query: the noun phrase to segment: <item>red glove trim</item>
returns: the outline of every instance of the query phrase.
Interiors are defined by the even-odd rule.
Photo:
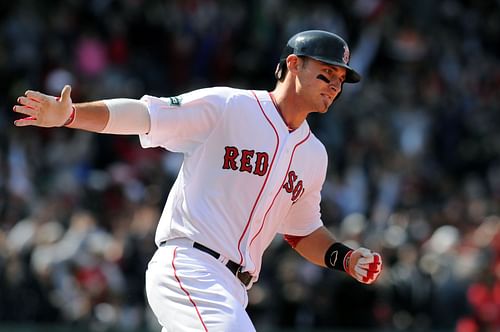
[[[344,258],[343,262],[344,272],[345,270],[348,274],[349,272],[349,265],[351,256],[353,252],[353,250],[350,250],[346,255]]]

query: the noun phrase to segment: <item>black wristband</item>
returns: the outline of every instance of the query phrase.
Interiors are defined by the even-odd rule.
[[[328,249],[325,254],[325,265],[329,268],[347,272],[346,269],[348,266],[350,256],[353,250],[339,242],[334,242]]]

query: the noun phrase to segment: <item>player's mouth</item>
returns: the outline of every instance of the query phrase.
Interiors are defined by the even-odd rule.
[[[325,107],[329,107],[333,101],[333,96],[330,95],[325,93],[321,93],[322,100],[325,106]]]

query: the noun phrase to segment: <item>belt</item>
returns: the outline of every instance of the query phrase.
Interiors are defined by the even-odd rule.
[[[247,271],[243,272],[240,270],[244,267],[230,260],[224,265],[246,286],[249,285],[252,279],[252,275]],[[193,242],[192,246],[197,249],[206,253],[210,255],[216,259],[218,259],[222,256],[217,252],[197,242]],[[165,245],[166,241],[160,242],[160,246]]]

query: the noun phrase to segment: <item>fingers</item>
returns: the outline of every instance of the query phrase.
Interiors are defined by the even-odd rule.
[[[54,99],[54,97],[49,95],[44,94],[37,91],[29,90],[28,89],[25,93],[25,96],[28,98],[39,102],[46,101],[51,100],[49,99]]]
[[[20,127],[35,125],[37,124],[37,119],[34,117],[27,117],[25,118],[19,119],[14,121],[14,125]]]
[[[378,277],[380,274],[382,270],[382,263],[381,256],[377,253],[373,253],[373,262],[368,264],[368,268],[366,269],[367,273],[363,278],[362,282],[369,284],[373,283]]]
[[[368,272],[367,271],[367,270],[357,265],[354,268],[356,275],[359,276],[366,277]]]
[[[365,265],[369,264],[374,262],[374,258],[375,259],[373,254],[368,255],[370,256],[363,256],[358,260],[358,264]]]
[[[17,103],[26,107],[27,108],[35,109],[39,109],[40,105],[40,102],[37,100],[26,97],[20,97],[17,99]]]
[[[14,121],[14,125],[19,126],[27,126],[36,124],[37,116],[39,105],[38,101],[25,97],[18,97],[17,102],[21,105],[16,105],[13,107],[13,111],[22,114],[29,115],[27,117]]]
[[[366,257],[370,256],[372,252],[369,249],[361,247],[355,250],[355,251],[361,254],[361,256]]]
[[[377,253],[371,253],[367,256],[363,256],[358,260],[357,265],[369,269],[374,269],[378,266],[381,265],[381,256]]]
[[[365,283],[370,284],[374,282],[377,279],[381,272],[381,268],[380,270],[371,270],[367,271],[367,275],[363,277],[362,282]]]
[[[25,96],[21,96],[17,98],[17,103],[20,104],[13,107],[13,111],[19,113],[27,115],[31,117],[36,117],[41,109],[44,103],[49,102],[49,98],[55,98],[32,90],[25,91]]]
[[[30,107],[24,106],[19,106],[17,105],[13,107],[13,111],[18,113],[27,115],[32,116],[36,116],[36,110]]]

